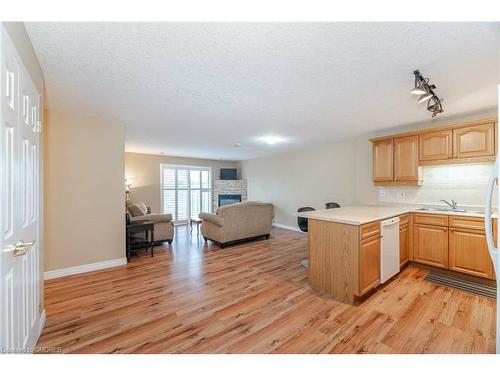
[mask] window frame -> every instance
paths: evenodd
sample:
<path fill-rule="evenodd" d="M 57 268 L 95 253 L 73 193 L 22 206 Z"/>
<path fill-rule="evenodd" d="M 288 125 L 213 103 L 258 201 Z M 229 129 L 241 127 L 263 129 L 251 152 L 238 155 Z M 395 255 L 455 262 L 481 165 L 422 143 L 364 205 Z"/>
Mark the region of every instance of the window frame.
<path fill-rule="evenodd" d="M 191 191 L 199 190 L 200 208 L 202 205 L 203 192 L 209 192 L 209 211 L 212 212 L 213 200 L 213 190 L 212 167 L 206 166 L 186 165 L 178 164 L 160 163 L 160 195 L 161 209 L 162 213 L 168 213 L 172 214 L 172 221 L 176 224 L 188 224 L 191 217 L 192 217 L 191 210 Z M 178 190 L 187 190 L 187 206 L 188 218 L 185 220 L 177 220 L 178 216 Z M 164 190 L 175 190 L 175 212 L 164 212 Z M 175 169 L 175 185 L 174 189 L 166 189 L 164 186 L 164 171 L 166 168 Z M 187 176 L 187 188 L 178 189 L 178 169 L 185 169 L 188 171 Z M 191 189 L 191 170 L 195 170 L 200 172 L 200 188 Z M 202 188 L 202 184 L 201 171 L 208 171 L 209 175 L 208 182 L 209 180 L 209 188 Z"/>

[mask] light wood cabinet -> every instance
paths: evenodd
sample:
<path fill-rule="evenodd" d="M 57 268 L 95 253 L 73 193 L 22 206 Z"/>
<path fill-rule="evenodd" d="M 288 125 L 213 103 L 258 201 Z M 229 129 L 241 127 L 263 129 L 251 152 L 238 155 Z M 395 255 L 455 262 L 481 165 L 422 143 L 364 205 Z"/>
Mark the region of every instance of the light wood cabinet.
<path fill-rule="evenodd" d="M 359 253 L 360 257 L 359 282 L 359 294 L 360 296 L 364 294 L 375 287 L 380 284 L 380 254 L 381 246 L 380 235 L 378 234 L 360 241 L 360 249 Z"/>
<path fill-rule="evenodd" d="M 436 131 L 422 134 L 418 136 L 419 152 L 419 162 L 424 165 L 427 162 L 433 162 L 441 160 L 447 160 L 453 157 L 452 148 L 452 130 L 446 130 L 442 131 Z"/>
<path fill-rule="evenodd" d="M 400 267 L 403 267 L 409 260 L 409 227 L 408 222 L 400 224 L 399 240 L 400 250 Z"/>
<path fill-rule="evenodd" d="M 393 140 L 394 148 L 394 182 L 411 182 L 418 183 L 419 179 L 418 150 L 418 136 L 411 136 L 409 137 L 396 138 Z"/>
<path fill-rule="evenodd" d="M 467 229 L 450 228 L 449 239 L 449 269 L 455 271 L 461 272 L 480 277 L 494 279 L 493 265 L 488 251 L 485 234 L 483 231 Z"/>
<path fill-rule="evenodd" d="M 414 261 L 442 268 L 448 268 L 448 228 L 444 226 L 434 226 L 423 224 L 414 224 L 413 233 L 414 238 L 413 245 L 413 259 Z"/>
<path fill-rule="evenodd" d="M 372 165 L 373 180 L 376 185 L 417 185 L 420 181 L 420 168 L 418 164 L 418 137 L 415 136 L 391 139 L 373 143 L 373 167 Z"/>
<path fill-rule="evenodd" d="M 372 169 L 373 175 L 372 177 L 374 182 L 393 182 L 393 139 L 373 143 L 373 150 L 372 161 L 373 164 Z"/>
<path fill-rule="evenodd" d="M 374 184 L 381 186 L 410 185 L 417 185 L 421 183 L 420 174 L 420 166 L 459 163 L 494 162 L 496 153 L 496 140 L 495 136 L 497 123 L 497 118 L 489 118 L 432 129 L 421 130 L 369 139 L 372 143 L 372 175 Z"/>
<path fill-rule="evenodd" d="M 455 158 L 465 158 L 490 157 L 495 155 L 495 123 L 489 123 L 487 124 L 464 127 L 453 130 L 453 153 Z"/>
<path fill-rule="evenodd" d="M 415 213 L 414 216 L 414 222 L 417 224 L 424 224 L 438 226 L 448 226 L 448 215 L 431 214 L 419 213 Z"/>

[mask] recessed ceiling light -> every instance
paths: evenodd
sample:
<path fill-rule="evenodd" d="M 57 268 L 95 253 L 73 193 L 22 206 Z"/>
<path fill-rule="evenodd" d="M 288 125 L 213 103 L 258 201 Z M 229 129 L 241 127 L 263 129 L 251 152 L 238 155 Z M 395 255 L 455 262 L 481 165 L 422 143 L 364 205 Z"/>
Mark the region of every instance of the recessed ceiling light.
<path fill-rule="evenodd" d="M 274 135 L 270 135 L 262 138 L 262 140 L 266 143 L 270 145 L 273 145 L 282 141 L 283 140 L 279 137 Z"/>
<path fill-rule="evenodd" d="M 241 147 L 241 143 L 238 142 L 234 144 L 234 147 Z"/>

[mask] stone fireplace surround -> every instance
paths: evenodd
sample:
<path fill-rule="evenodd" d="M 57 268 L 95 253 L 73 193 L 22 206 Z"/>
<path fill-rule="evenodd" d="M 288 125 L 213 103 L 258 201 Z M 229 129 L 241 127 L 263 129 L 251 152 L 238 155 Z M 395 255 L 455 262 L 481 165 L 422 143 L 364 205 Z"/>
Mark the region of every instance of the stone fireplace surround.
<path fill-rule="evenodd" d="M 219 194 L 241 194 L 241 201 L 243 202 L 247 200 L 247 180 L 215 180 L 213 184 L 213 190 L 212 205 L 214 213 L 218 206 L 218 198 Z"/>

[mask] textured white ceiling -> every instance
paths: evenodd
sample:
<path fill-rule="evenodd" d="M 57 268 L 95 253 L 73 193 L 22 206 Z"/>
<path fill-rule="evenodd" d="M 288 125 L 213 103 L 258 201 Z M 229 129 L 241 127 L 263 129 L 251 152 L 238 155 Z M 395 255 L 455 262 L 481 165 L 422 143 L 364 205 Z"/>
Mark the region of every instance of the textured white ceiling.
<path fill-rule="evenodd" d="M 445 117 L 496 106 L 496 87 L 499 75 L 499 23 L 27 23 L 27 28 L 45 75 L 49 109 L 80 112 L 118 119 L 127 124 L 127 151 L 234 160 L 246 159 L 358 135 L 362 133 L 430 119 L 431 114 L 408 92 L 413 83 L 412 71 L 417 68 L 437 86 L 436 93 L 444 98 Z M 262 143 L 261 136 L 274 135 L 283 138 L 283 142 L 272 146 Z"/>

